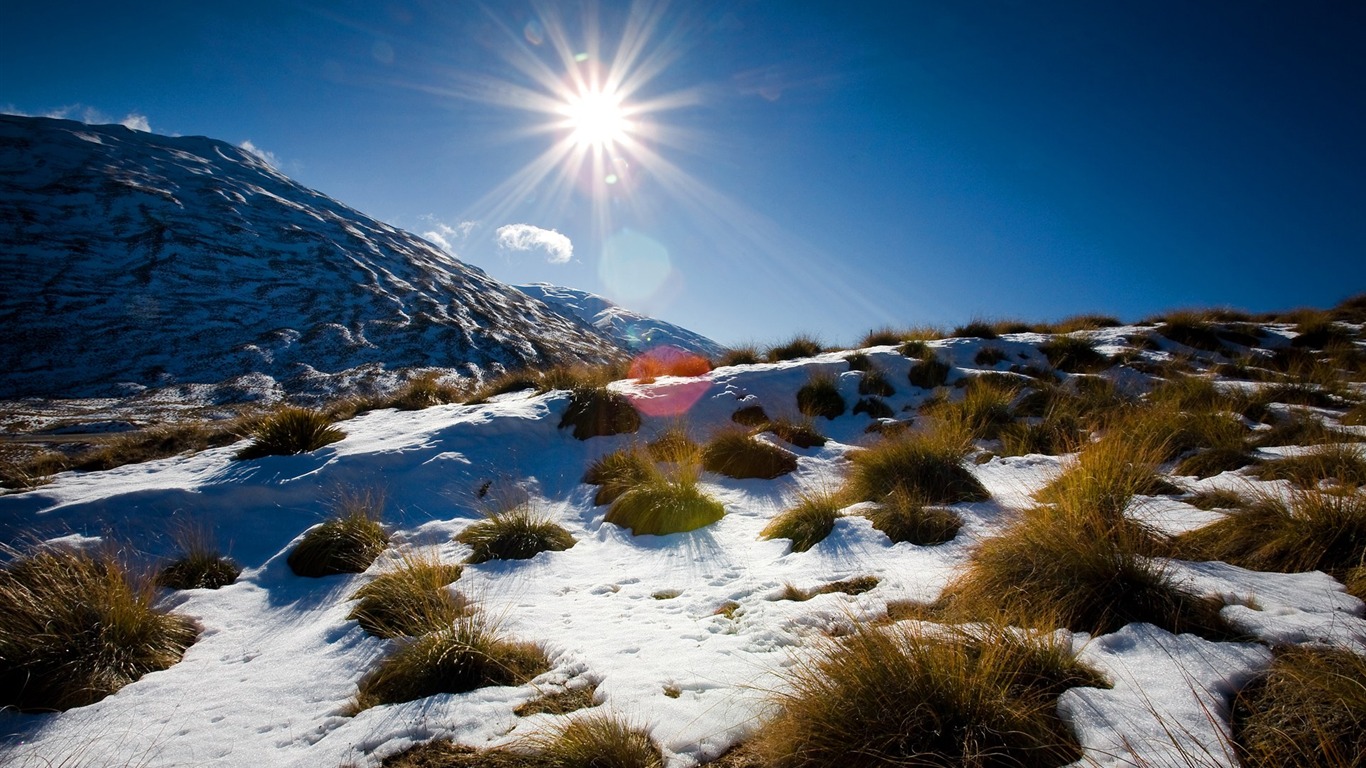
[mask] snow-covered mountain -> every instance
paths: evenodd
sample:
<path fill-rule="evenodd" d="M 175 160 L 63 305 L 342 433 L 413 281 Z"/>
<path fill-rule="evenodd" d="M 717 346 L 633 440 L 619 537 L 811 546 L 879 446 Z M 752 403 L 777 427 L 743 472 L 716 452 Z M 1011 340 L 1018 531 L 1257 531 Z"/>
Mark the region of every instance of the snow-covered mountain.
<path fill-rule="evenodd" d="M 543 302 L 552 309 L 567 317 L 581 321 L 614 339 L 629 350 L 641 350 L 664 345 L 672 346 L 713 359 L 720 357 L 726 349 L 711 339 L 671 323 L 646 316 L 621 307 L 603 297 L 584 291 L 542 283 L 515 286 L 521 291 Z"/>
<path fill-rule="evenodd" d="M 0 343 L 0 397 L 116 395 L 169 384 L 214 383 L 245 376 L 293 392 L 325 391 L 404 367 L 478 368 L 531 366 L 571 360 L 600 361 L 621 352 L 612 340 L 404 231 L 385 225 L 289 179 L 246 150 L 205 137 L 165 137 L 113 125 L 95 126 L 70 121 L 0 115 L 0 315 L 5 332 Z"/>

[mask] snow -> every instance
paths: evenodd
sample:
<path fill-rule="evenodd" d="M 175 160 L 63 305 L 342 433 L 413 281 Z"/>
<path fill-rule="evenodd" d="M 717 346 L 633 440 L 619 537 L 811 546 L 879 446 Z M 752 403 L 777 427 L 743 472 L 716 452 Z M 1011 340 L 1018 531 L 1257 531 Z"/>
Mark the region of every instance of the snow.
<path fill-rule="evenodd" d="M 717 369 L 704 378 L 612 385 L 641 401 L 691 387 L 685 412 L 646 416 L 640 435 L 576 440 L 557 427 L 568 393 L 511 393 L 479 406 L 450 405 L 409 412 L 375 410 L 341 424 L 348 437 L 311 454 L 237 462 L 233 446 L 95 473 L 69 473 L 34 491 L 0 497 L 0 528 L 9 541 L 22 536 L 90 543 L 101 538 L 133 544 L 148 561 L 172 554 L 171 530 L 186 521 L 209 525 L 246 571 L 230 587 L 165 594 L 165 607 L 199 622 L 204 631 L 179 664 L 147 676 L 98 703 L 59 714 L 0 714 L 12 766 L 40 766 L 70 758 L 84 765 L 369 766 L 422 740 L 447 737 L 472 746 L 499 745 L 552 726 L 556 716 L 516 717 L 512 709 L 548 689 L 594 684 L 600 706 L 649 728 L 673 767 L 713 758 L 748 734 L 793 664 L 851 621 L 883 619 L 889 602 L 934 600 L 966 561 L 975 543 L 1000 531 L 1070 459 L 1051 456 L 992 457 L 970 468 L 992 493 L 990 501 L 953 505 L 965 523 L 955 540 L 935 547 L 891 543 L 851 507 L 828 538 L 805 553 L 790 552 L 786 540 L 761 541 L 759 531 L 803 490 L 837 488 L 870 420 L 849 414 L 816 426 L 833 439 L 823 447 L 797 450 L 798 471 L 770 482 L 704 475 L 703 488 L 723 503 L 728 514 L 712 526 L 682 534 L 636 537 L 603 519 L 580 475 L 594 458 L 682 422 L 698 438 L 725 425 L 741 405 L 762 404 L 771 416 L 795 415 L 795 390 L 817 370 L 835 374 L 850 404 L 858 383 L 838 352 L 811 359 Z M 345 712 L 360 677 L 396 645 L 347 622 L 350 595 L 404 548 L 435 549 L 446 562 L 460 562 L 469 550 L 452 538 L 481 516 L 479 491 L 487 485 L 497 493 L 525 492 L 576 537 L 575 547 L 526 560 L 470 565 L 452 588 L 472 599 L 511 636 L 544 644 L 554 668 L 530 683 Z M 1231 693 L 1270 661 L 1263 644 L 1209 641 L 1136 623 L 1103 637 L 1074 636 L 1081 658 L 1109 677 L 1113 689 L 1069 689 L 1058 704 L 1095 765 L 1176 765 L 1191 754 L 1228 766 L 1228 710 Z M 1217 563 L 1164 562 L 1170 574 L 1194 591 L 1225 598 L 1224 617 L 1262 643 L 1317 643 L 1363 648 L 1363 605 L 1325 574 L 1266 574 Z M 392 549 L 365 574 L 308 579 L 293 575 L 284 558 L 305 530 L 328 515 L 330 501 L 348 488 L 383 491 Z M 1152 498 L 1134 506 L 1134 516 L 1171 533 L 1191 529 L 1219 517 L 1177 501 Z M 825 594 L 803 602 L 776 599 L 787 584 L 805 589 L 861 575 L 881 579 L 876 588 L 861 595 Z M 1032 355 L 1012 342 L 957 339 L 929 344 L 967 368 L 982 345 Z M 895 380 L 903 381 L 910 362 L 887 347 L 865 352 Z M 930 393 L 903 384 L 888 402 L 897 414 L 922 402 Z M 1229 474 L 1190 485 L 1257 484 L 1250 476 Z"/>

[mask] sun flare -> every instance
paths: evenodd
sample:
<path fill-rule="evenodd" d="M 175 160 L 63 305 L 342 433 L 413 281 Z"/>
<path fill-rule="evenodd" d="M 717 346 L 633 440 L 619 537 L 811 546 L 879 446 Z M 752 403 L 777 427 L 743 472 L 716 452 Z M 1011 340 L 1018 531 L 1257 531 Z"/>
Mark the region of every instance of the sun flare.
<path fill-rule="evenodd" d="M 592 148 L 608 148 L 625 140 L 631 128 L 621 99 L 617 94 L 603 90 L 584 90 L 567 100 L 563 110 L 566 117 L 566 124 L 576 145 Z"/>

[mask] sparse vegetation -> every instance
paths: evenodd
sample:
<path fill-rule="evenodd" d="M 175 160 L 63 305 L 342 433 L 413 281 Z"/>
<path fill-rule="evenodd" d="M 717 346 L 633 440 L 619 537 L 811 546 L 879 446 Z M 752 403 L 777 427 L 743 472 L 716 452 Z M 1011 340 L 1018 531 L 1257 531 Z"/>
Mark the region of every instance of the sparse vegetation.
<path fill-rule="evenodd" d="M 427 633 L 408 641 L 360 681 L 354 705 L 355 712 L 379 705 L 411 701 L 440 693 L 461 693 L 492 685 L 521 685 L 549 669 L 549 660 L 539 646 L 506 638 L 499 630 L 479 613 L 471 613 L 458 618 L 451 627 Z"/>
<path fill-rule="evenodd" d="M 336 503 L 335 516 L 309 530 L 286 558 L 290 567 L 298 576 L 317 577 L 347 573 L 359 573 L 366 570 L 387 545 L 389 536 L 379 522 L 384 504 L 382 495 L 372 491 L 344 493 Z"/>
<path fill-rule="evenodd" d="M 472 551 L 467 560 L 472 565 L 493 559 L 508 560 L 528 559 L 543 551 L 561 551 L 571 548 L 576 542 L 573 536 L 530 501 L 493 508 L 487 511 L 485 520 L 470 525 L 456 536 L 456 541 L 470 546 Z"/>
<path fill-rule="evenodd" d="M 353 594 L 352 599 L 358 601 L 346 619 L 356 620 L 367 633 L 381 637 L 416 636 L 448 627 L 471 609 L 466 601 L 446 587 L 459 578 L 462 570 L 459 565 L 442 563 L 436 552 L 423 553 L 410 551 L 402 554 L 398 560 Z"/>
<path fill-rule="evenodd" d="M 67 549 L 43 548 L 28 552 L 6 552 L 12 559 L 0 571 L 0 705 L 27 711 L 64 710 L 96 702 L 150 672 L 164 669 L 179 661 L 186 648 L 194 642 L 198 632 L 191 620 L 155 610 L 151 586 L 137 583 L 114 557 Z"/>
<path fill-rule="evenodd" d="M 436 373 L 427 373 L 410 380 L 391 396 L 387 400 L 385 404 L 402 410 L 419 410 L 435 406 L 462 402 L 468 398 L 469 393 L 463 386 L 445 381 Z"/>
<path fill-rule="evenodd" d="M 858 391 L 860 395 L 882 397 L 889 397 L 895 394 L 895 389 L 886 375 L 881 369 L 871 366 L 864 370 L 859 382 Z"/>
<path fill-rule="evenodd" d="M 832 531 L 843 505 L 838 495 L 828 491 L 817 490 L 800 493 L 795 505 L 771 520 L 761 533 L 761 537 L 766 539 L 785 538 L 791 540 L 791 549 L 795 552 L 804 552 L 826 538 Z"/>
<path fill-rule="evenodd" d="M 973 358 L 976 365 L 990 367 L 1007 360 L 1009 356 L 1001 349 L 994 347 L 982 347 Z"/>
<path fill-rule="evenodd" d="M 572 427 L 575 439 L 584 440 L 593 437 L 637 432 L 641 423 L 640 415 L 624 395 L 601 386 L 592 388 L 582 387 L 571 390 L 569 403 L 559 424 L 559 428 Z"/>
<path fill-rule="evenodd" d="M 985 376 L 975 376 L 967 380 L 962 400 L 954 402 L 945 401 L 930 405 L 927 410 L 930 414 L 952 425 L 956 429 L 976 439 L 995 439 L 1003 428 L 1015 420 L 1011 405 L 1019 391 L 1019 386 L 1014 381 Z"/>
<path fill-rule="evenodd" d="M 800 589 L 790 583 L 785 585 L 783 590 L 776 599 L 803 602 L 820 595 L 831 594 L 843 594 L 854 596 L 868 592 L 877 587 L 880 582 L 878 578 L 870 576 L 863 576 L 828 583 L 806 590 Z"/>
<path fill-rule="evenodd" d="M 597 685 L 592 683 L 548 691 L 537 697 L 517 707 L 513 713 L 519 717 L 526 717 L 536 714 L 551 714 L 560 715 L 596 706 L 595 695 Z"/>
<path fill-rule="evenodd" d="M 762 357 L 758 349 L 751 344 L 729 348 L 716 363 L 718 367 L 727 366 L 750 365 L 762 362 Z"/>
<path fill-rule="evenodd" d="M 277 455 L 293 455 L 312 451 L 345 438 L 345 433 L 333 426 L 329 417 L 320 411 L 286 406 L 263 418 L 251 431 L 252 442 L 237 453 L 237 459 L 248 460 Z"/>
<path fill-rule="evenodd" d="M 856 344 L 857 348 L 865 348 L 877 346 L 886 346 L 899 344 L 909 336 L 903 331 L 884 326 L 870 331 Z"/>
<path fill-rule="evenodd" d="M 873 419 L 878 419 L 891 418 L 895 415 L 893 410 L 884 401 L 877 397 L 865 397 L 859 399 L 852 410 L 852 413 L 856 415 L 862 413 Z"/>
<path fill-rule="evenodd" d="M 895 765 L 1061 766 L 1082 758 L 1081 748 L 1056 713 L 1056 699 L 1067 687 L 1105 685 L 1101 676 L 1075 662 L 1066 646 L 1040 639 L 1021 639 L 1005 630 L 943 633 L 906 628 L 874 629 L 858 625 L 852 634 L 832 644 L 816 659 L 798 664 L 791 674 L 791 692 L 777 696 L 775 715 L 763 723 L 748 746 L 760 764 L 804 768 L 868 768 Z"/>

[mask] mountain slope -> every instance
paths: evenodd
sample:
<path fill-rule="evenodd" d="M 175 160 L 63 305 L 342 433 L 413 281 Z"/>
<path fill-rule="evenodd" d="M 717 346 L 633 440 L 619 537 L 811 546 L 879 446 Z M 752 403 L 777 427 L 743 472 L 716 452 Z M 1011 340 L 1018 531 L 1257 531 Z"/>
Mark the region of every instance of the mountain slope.
<path fill-rule="evenodd" d="M 726 351 L 723 346 L 706 337 L 671 323 L 646 316 L 621 307 L 602 297 L 585 291 L 542 283 L 515 286 L 520 290 L 567 317 L 580 320 L 612 338 L 624 347 L 631 350 L 642 350 L 662 345 L 669 345 L 713 359 L 720 357 Z"/>
<path fill-rule="evenodd" d="M 169 137 L 61 120 L 0 115 L 0 267 L 10 278 L 0 294 L 0 319 L 7 331 L 0 345 L 0 397 L 117 395 L 151 386 L 222 380 L 263 373 L 292 392 L 315 391 L 398 367 L 427 366 L 470 369 L 540 365 L 566 360 L 602 360 L 619 352 L 612 341 L 402 230 L 383 224 L 290 180 L 241 148 L 203 137 Z"/>

